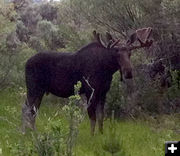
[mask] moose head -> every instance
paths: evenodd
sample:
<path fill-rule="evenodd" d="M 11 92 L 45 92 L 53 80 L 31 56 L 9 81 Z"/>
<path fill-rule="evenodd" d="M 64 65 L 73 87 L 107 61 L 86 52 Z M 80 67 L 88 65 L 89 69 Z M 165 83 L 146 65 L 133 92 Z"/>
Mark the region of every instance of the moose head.
<path fill-rule="evenodd" d="M 110 33 L 106 33 L 106 37 L 108 42 L 106 45 L 101 39 L 100 34 L 95 31 L 94 30 L 93 34 L 96 40 L 97 41 L 105 48 L 109 49 L 109 50 L 116 59 L 118 63 L 120 74 L 121 72 L 121 80 L 122 82 L 123 78 L 128 79 L 132 79 L 133 76 L 132 71 L 132 65 L 130 59 L 132 51 L 133 50 L 146 47 L 150 47 L 151 46 L 153 42 L 150 38 L 152 32 L 152 28 L 148 27 L 148 28 L 139 29 L 134 32 L 129 38 L 125 44 L 120 43 L 120 39 L 116 39 L 112 37 Z M 136 41 L 139 45 L 133 45 Z"/>

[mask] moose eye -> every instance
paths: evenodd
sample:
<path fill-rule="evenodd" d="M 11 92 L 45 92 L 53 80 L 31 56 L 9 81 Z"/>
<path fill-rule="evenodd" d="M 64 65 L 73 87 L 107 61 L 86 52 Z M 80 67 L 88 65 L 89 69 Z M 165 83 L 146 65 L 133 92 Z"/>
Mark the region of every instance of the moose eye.
<path fill-rule="evenodd" d="M 113 55 L 115 56 L 119 56 L 120 54 L 120 53 L 119 49 L 115 48 L 117 49 L 114 49 Z"/>

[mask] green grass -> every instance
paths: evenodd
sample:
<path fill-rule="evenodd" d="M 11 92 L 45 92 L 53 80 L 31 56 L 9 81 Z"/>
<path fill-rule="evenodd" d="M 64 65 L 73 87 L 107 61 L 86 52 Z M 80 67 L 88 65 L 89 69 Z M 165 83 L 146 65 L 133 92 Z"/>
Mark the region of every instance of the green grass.
<path fill-rule="evenodd" d="M 164 145 L 165 141 L 174 140 L 180 140 L 180 116 L 177 114 L 173 115 L 162 115 L 155 119 L 151 117 L 146 117 L 146 119 L 128 120 L 123 120 L 117 121 L 116 126 L 116 139 L 122 142 L 122 148 L 127 156 L 164 156 Z M 29 130 L 26 135 L 22 135 L 20 131 L 21 119 L 21 106 L 23 103 L 24 99 L 20 91 L 16 91 L 13 89 L 8 89 L 0 93 L 0 148 L 3 150 L 1 155 L 6 156 L 11 156 L 17 148 L 13 148 L 24 143 L 26 148 L 31 145 L 32 141 L 32 132 Z M 76 156 L 110 156 L 110 154 L 104 151 L 102 147 L 106 139 L 109 135 L 109 131 L 110 123 L 107 119 L 105 122 L 104 129 L 104 134 L 102 135 L 96 131 L 94 138 L 90 134 L 90 130 L 88 118 L 86 117 L 79 127 L 79 133 L 74 151 Z M 61 110 L 60 104 L 58 104 L 58 100 L 51 102 L 50 97 L 45 97 L 42 103 L 37 120 L 37 129 L 39 133 L 48 132 L 50 125 L 54 122 L 60 121 L 65 132 L 68 128 L 68 125 L 65 116 Z M 115 156 L 119 156 L 118 152 Z"/>

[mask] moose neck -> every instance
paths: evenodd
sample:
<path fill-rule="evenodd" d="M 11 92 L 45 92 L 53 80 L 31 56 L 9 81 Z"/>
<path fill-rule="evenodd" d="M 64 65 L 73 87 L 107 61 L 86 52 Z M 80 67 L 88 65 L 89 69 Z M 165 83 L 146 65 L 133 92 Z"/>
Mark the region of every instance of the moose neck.
<path fill-rule="evenodd" d="M 111 49 L 107 49 L 105 50 L 103 56 L 104 54 L 104 58 L 103 61 L 102 61 L 104 65 L 104 69 L 108 72 L 112 74 L 113 74 L 119 69 L 119 65 L 117 59 L 113 54 L 113 50 Z"/>

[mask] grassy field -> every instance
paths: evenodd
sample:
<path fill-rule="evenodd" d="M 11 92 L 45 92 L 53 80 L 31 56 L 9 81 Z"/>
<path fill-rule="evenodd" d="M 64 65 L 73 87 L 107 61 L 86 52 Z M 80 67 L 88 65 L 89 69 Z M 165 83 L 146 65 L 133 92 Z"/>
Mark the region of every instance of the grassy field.
<path fill-rule="evenodd" d="M 164 156 L 164 145 L 165 141 L 176 140 L 180 140 L 180 116 L 177 114 L 173 115 L 162 115 L 155 119 L 151 117 L 146 117 L 146 119 L 128 120 L 120 120 L 115 123 L 116 131 L 115 142 L 120 142 L 121 148 L 124 152 L 124 156 Z M 22 95 L 20 91 L 16 91 L 13 89 L 8 89 L 0 93 L 0 155 L 5 156 L 26 155 L 26 152 L 30 151 L 34 145 L 32 142 L 34 134 L 30 130 L 24 135 L 20 132 L 21 118 L 21 106 L 24 100 L 24 96 Z M 80 125 L 79 128 L 79 133 L 74 149 L 74 154 L 77 156 L 110 156 L 111 154 L 106 151 L 104 147 L 107 143 L 108 139 L 110 136 L 111 124 L 109 120 L 105 120 L 104 134 L 102 135 L 97 132 L 93 138 L 90 134 L 89 124 L 87 116 Z M 57 101 L 51 103 L 47 96 L 43 101 L 37 120 L 37 130 L 39 134 L 47 133 L 53 123 L 60 124 L 63 130 L 62 133 L 67 131 L 68 127 L 67 121 L 60 106 Z M 120 152 L 113 155 L 116 156 L 120 156 Z"/>

